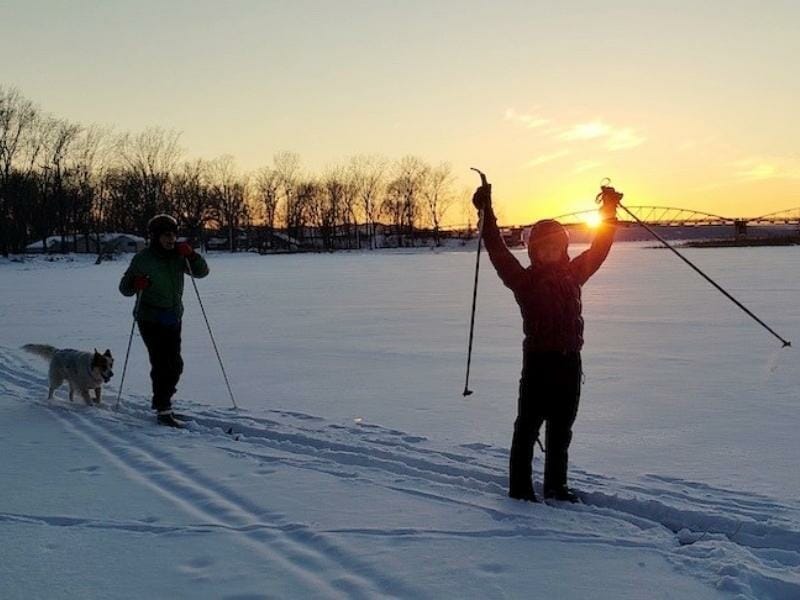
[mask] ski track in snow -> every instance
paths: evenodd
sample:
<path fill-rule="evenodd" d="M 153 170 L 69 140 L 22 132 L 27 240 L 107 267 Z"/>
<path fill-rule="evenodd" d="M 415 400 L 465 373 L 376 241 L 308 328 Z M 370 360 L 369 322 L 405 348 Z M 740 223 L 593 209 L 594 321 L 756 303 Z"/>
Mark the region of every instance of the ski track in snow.
<path fill-rule="evenodd" d="M 247 498 L 181 460 L 156 439 L 166 433 L 154 425 L 144 399 L 124 403 L 119 411 L 89 408 L 79 403 L 37 401 L 70 432 L 87 440 L 131 478 L 155 491 L 198 519 L 198 524 L 184 526 L 0 513 L 0 520 L 59 526 L 192 534 L 213 529 L 224 529 L 266 559 L 277 562 L 327 595 L 361 598 L 380 596 L 424 597 L 423 593 L 364 562 L 349 551 L 341 535 L 425 538 L 459 537 L 486 538 L 534 537 L 562 542 L 646 549 L 660 553 L 679 569 L 741 598 L 786 600 L 800 598 L 800 505 L 794 501 L 780 501 L 753 493 L 732 491 L 677 478 L 645 474 L 634 481 L 622 481 L 572 468 L 571 479 L 585 501 L 580 505 L 530 505 L 505 498 L 507 450 L 482 444 L 467 444 L 444 449 L 419 436 L 366 423 L 347 425 L 330 423 L 319 417 L 285 410 L 235 411 L 185 403 L 193 419 L 187 431 L 167 433 L 186 436 L 237 458 L 265 466 L 280 464 L 293 468 L 312 470 L 440 503 L 483 511 L 497 526 L 478 530 L 431 528 L 341 528 L 324 530 L 295 522 Z M 46 379 L 15 351 L 0 348 L 0 390 L 5 396 L 27 402 L 46 395 Z M 106 404 L 117 397 L 109 388 Z M 224 433 L 232 426 L 234 436 Z"/>

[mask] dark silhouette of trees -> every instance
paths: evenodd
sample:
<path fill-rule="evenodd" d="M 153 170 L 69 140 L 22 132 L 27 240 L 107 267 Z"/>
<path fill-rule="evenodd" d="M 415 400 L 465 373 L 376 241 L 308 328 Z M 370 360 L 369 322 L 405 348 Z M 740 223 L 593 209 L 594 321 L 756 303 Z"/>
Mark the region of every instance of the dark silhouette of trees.
<path fill-rule="evenodd" d="M 103 234 L 113 232 L 146 235 L 146 224 L 155 213 L 172 213 L 179 219 L 182 234 L 202 244 L 233 251 L 255 249 L 264 251 L 301 248 L 324 250 L 414 245 L 423 226 L 440 243 L 442 223 L 454 197 L 452 169 L 447 163 L 433 167 L 416 156 L 407 156 L 393 163 L 378 155 L 360 155 L 326 169 L 319 175 L 305 172 L 296 152 L 275 153 L 271 164 L 248 174 L 240 171 L 232 157 L 184 160 L 178 132 L 153 127 L 138 133 L 119 133 L 94 125 L 86 126 L 48 115 L 14 89 L 0 86 L 0 254 L 23 253 L 29 246 L 41 250 L 106 252 Z"/>

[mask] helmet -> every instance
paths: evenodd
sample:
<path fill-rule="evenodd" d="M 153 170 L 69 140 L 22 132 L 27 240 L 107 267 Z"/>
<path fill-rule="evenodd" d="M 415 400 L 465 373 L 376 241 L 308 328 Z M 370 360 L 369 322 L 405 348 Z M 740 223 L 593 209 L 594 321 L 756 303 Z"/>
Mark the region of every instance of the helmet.
<path fill-rule="evenodd" d="M 561 244 L 566 249 L 569 243 L 569 235 L 566 229 L 557 221 L 551 219 L 547 219 L 536 222 L 531 228 L 528 242 L 529 246 L 535 246 L 545 241 L 553 241 Z"/>
<path fill-rule="evenodd" d="M 159 214 L 150 219 L 148 223 L 148 231 L 150 235 L 156 237 L 164 233 L 172 232 L 177 234 L 178 226 L 176 219 L 169 215 L 165 214 Z"/>

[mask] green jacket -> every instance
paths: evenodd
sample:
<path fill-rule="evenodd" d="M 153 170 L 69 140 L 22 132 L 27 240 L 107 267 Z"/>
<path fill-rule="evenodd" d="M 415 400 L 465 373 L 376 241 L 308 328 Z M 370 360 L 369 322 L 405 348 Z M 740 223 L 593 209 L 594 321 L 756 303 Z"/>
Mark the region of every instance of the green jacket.
<path fill-rule="evenodd" d="M 134 280 L 135 276 L 147 276 L 152 284 L 143 291 L 136 316 L 138 321 L 159 322 L 163 324 L 173 325 L 179 323 L 183 313 L 182 297 L 184 285 L 184 275 L 189 273 L 185 259 L 175 252 L 159 251 L 149 247 L 135 255 L 120 282 L 119 289 L 124 296 L 135 296 Z M 209 271 L 208 265 L 203 257 L 196 253 L 188 258 L 194 278 L 202 278 L 208 275 Z"/>

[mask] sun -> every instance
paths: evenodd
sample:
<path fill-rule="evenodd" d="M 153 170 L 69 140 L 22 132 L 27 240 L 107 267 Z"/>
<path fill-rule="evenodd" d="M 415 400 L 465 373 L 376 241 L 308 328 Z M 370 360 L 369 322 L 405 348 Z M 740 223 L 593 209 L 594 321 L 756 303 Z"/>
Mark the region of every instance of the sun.
<path fill-rule="evenodd" d="M 587 214 L 584 218 L 585 223 L 591 228 L 593 229 L 599 226 L 602 220 L 600 214 L 596 212 L 592 212 Z"/>

